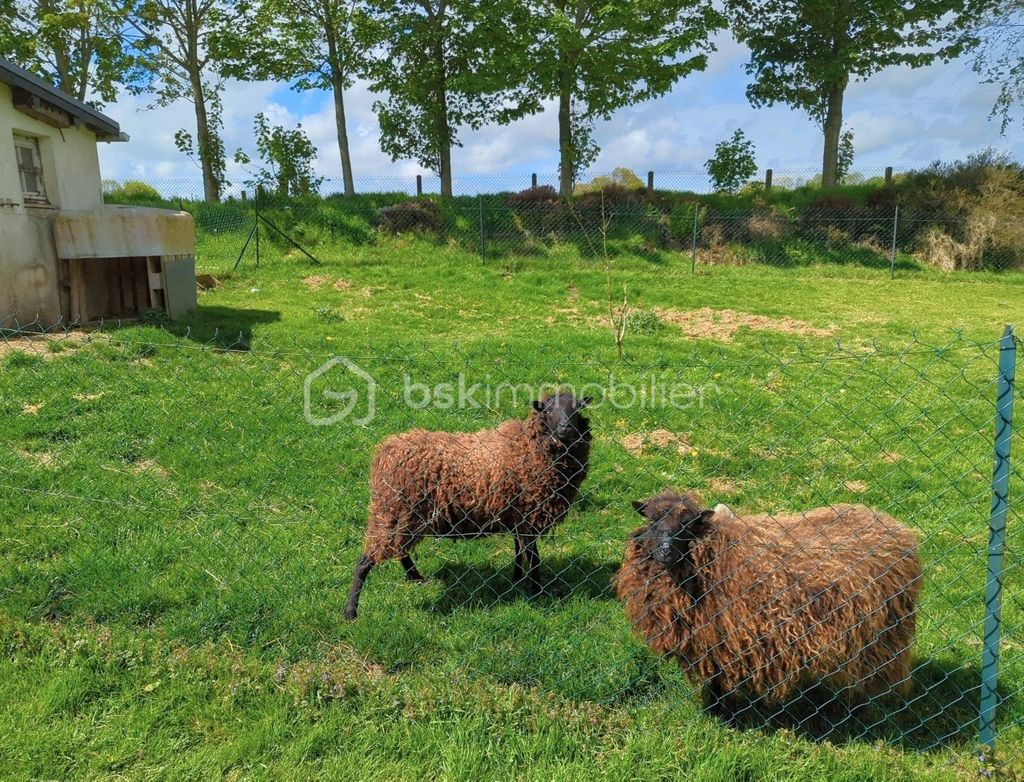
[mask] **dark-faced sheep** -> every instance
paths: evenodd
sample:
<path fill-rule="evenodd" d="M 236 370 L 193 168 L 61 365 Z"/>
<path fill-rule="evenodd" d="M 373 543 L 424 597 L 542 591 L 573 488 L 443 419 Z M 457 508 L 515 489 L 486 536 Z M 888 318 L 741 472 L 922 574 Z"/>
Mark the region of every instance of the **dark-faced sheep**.
<path fill-rule="evenodd" d="M 677 659 L 691 682 L 706 686 L 705 695 L 713 706 L 732 693 L 781 703 L 803 686 L 821 682 L 854 702 L 909 685 L 911 645 L 922 575 L 915 534 L 890 516 L 859 505 L 840 505 L 789 515 L 740 516 L 703 509 L 697 497 L 668 491 L 634 505 L 649 523 L 632 534 L 615 588 L 631 622 L 655 652 Z"/>
<path fill-rule="evenodd" d="M 469 538 L 502 533 L 514 535 L 516 549 L 514 577 L 517 582 L 524 578 L 531 594 L 539 593 L 537 539 L 564 519 L 587 473 L 591 437 L 588 420 L 580 412 L 590 399 L 577 400 L 571 393 L 558 393 L 534 402 L 527 420 L 510 420 L 495 428 L 472 433 L 454 433 L 413 430 L 387 438 L 381 443 L 372 462 L 370 477 L 370 508 L 363 553 L 356 565 L 345 613 L 350 620 L 356 617 L 360 593 L 368 573 L 377 564 L 390 559 L 400 559 L 409 580 L 421 579 L 410 555 L 414 547 L 426 537 L 436 536 Z"/>

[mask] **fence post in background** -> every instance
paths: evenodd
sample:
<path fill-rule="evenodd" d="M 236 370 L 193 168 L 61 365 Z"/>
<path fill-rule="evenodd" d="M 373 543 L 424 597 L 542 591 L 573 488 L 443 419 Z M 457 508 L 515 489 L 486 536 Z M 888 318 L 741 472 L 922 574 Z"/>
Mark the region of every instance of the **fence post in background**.
<path fill-rule="evenodd" d="M 532 172 L 531 177 L 531 189 L 536 190 L 537 186 L 537 174 Z"/>
<path fill-rule="evenodd" d="M 423 195 L 422 175 L 416 175 L 416 192 L 418 198 Z"/>
<path fill-rule="evenodd" d="M 244 204 L 247 200 L 247 194 L 245 190 L 242 190 L 240 194 L 241 200 Z"/>
<path fill-rule="evenodd" d="M 654 191 L 654 171 L 650 170 L 647 173 L 647 187 L 648 191 Z"/>
<path fill-rule="evenodd" d="M 772 188 L 773 170 L 770 168 L 765 171 L 764 190 L 765 194 L 769 194 Z"/>
<path fill-rule="evenodd" d="M 484 210 L 482 194 L 478 194 L 479 219 L 480 227 L 480 251 L 482 263 L 486 263 L 486 246 L 485 233 Z"/>
<path fill-rule="evenodd" d="M 691 259 L 691 273 L 695 273 L 697 242 L 699 204 L 695 202 L 694 205 L 694 218 L 692 238 Z"/>
<path fill-rule="evenodd" d="M 257 185 L 254 191 L 254 196 L 253 200 L 255 213 L 255 266 L 259 268 L 260 258 L 260 224 L 259 199 L 261 187 Z"/>
<path fill-rule="evenodd" d="M 899 214 L 899 203 L 897 202 L 895 206 L 891 250 L 890 277 L 892 279 L 895 275 L 895 270 L 897 246 L 897 237 Z"/>
<path fill-rule="evenodd" d="M 1016 349 L 1012 327 L 1007 325 L 1000 343 L 999 372 L 997 387 L 995 426 L 995 453 L 989 533 L 984 632 L 983 644 L 979 742 L 994 752 L 996 735 L 996 711 L 998 703 L 998 670 L 1000 645 L 1003 568 L 1010 469 L 1010 452 L 1013 428 L 1012 421 L 1015 381 Z"/>
<path fill-rule="evenodd" d="M 893 167 L 888 165 L 885 169 L 884 178 L 884 186 L 891 186 L 893 178 Z"/>

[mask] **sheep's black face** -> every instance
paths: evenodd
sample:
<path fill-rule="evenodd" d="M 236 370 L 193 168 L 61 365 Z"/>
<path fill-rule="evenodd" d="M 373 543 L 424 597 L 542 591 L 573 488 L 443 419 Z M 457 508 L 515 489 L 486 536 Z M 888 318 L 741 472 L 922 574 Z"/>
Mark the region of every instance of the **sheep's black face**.
<path fill-rule="evenodd" d="M 682 496 L 672 492 L 666 492 L 646 500 L 634 502 L 634 508 L 648 520 L 648 525 L 633 535 L 649 557 L 667 569 L 675 569 L 686 562 L 693 542 L 707 533 L 714 511 L 701 508 L 696 499 L 689 495 Z"/>
<path fill-rule="evenodd" d="M 556 438 L 567 447 L 571 447 L 587 437 L 589 430 L 589 420 L 579 412 L 592 401 L 591 397 L 576 398 L 570 393 L 562 392 L 533 402 L 533 407 L 548 433 Z"/>

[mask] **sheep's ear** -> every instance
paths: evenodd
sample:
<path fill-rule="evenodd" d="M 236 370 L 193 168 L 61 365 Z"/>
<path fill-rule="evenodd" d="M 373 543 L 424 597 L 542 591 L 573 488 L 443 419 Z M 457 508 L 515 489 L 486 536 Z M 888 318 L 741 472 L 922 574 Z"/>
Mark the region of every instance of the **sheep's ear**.
<path fill-rule="evenodd" d="M 640 515 L 646 515 L 647 505 L 647 501 L 633 501 L 632 505 L 637 511 Z"/>
<path fill-rule="evenodd" d="M 691 525 L 691 529 L 695 536 L 700 536 L 706 534 L 710 529 L 712 520 L 716 512 L 712 509 L 708 509 L 700 512 Z"/>
<path fill-rule="evenodd" d="M 542 412 L 544 408 L 544 403 L 540 400 L 534 400 L 532 403 L 532 408 L 538 412 Z"/>

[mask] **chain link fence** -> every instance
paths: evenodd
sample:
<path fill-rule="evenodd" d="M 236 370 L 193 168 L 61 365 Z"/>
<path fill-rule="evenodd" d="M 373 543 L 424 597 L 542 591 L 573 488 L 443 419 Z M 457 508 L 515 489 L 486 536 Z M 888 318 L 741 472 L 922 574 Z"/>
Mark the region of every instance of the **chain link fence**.
<path fill-rule="evenodd" d="M 454 198 L 433 195 L 431 182 L 414 177 L 377 178 L 361 184 L 381 189 L 347 198 L 337 194 L 341 183 L 325 179 L 316 195 L 290 197 L 235 189 L 223 204 L 203 203 L 201 187 L 196 182 L 108 183 L 107 202 L 178 207 L 191 212 L 197 223 L 199 265 L 210 271 L 241 263 L 301 256 L 311 262 L 344 257 L 349 248 L 373 244 L 386 236 L 416 233 L 479 255 L 483 262 L 502 262 L 525 256 L 549 256 L 568 245 L 587 255 L 635 254 L 658 260 L 676 258 L 697 266 L 755 264 L 789 268 L 823 263 L 881 269 L 889 273 L 926 268 L 988 270 L 1020 269 L 1024 264 L 1024 220 L 1010 210 L 979 207 L 952 212 L 939 210 L 924 196 L 908 204 L 882 173 L 857 175 L 858 184 L 823 195 L 807 172 L 775 173 L 769 191 L 761 181 L 734 195 L 713 193 L 704 174 L 649 172 L 648 183 L 607 175 L 578 186 L 572 198 L 560 198 L 551 177 L 460 177 Z"/>
<path fill-rule="evenodd" d="M 193 645 L 224 637 L 251 654 L 289 664 L 316 655 L 327 637 L 389 671 L 428 668 L 485 682 L 515 683 L 579 702 L 610 704 L 705 700 L 727 724 L 761 730 L 785 728 L 813 741 L 890 743 L 909 751 L 975 758 L 980 741 L 998 748 L 987 760 L 1018 771 L 1024 763 L 1024 599 L 1015 493 L 1021 483 L 1010 403 L 1018 394 L 1013 336 L 980 344 L 955 334 L 939 345 L 916 339 L 899 350 L 840 345 L 814 350 L 766 344 L 756 353 L 684 346 L 651 364 L 521 352 L 472 341 L 420 349 L 398 344 L 348 345 L 345 357 L 307 348 L 207 342 L 153 328 L 110 328 L 91 331 L 7 332 L 0 340 L 0 514 L 6 519 L 0 571 L 0 612 L 30 623 L 92 622 L 154 630 L 174 642 Z M 684 517 L 667 538 L 685 543 L 677 558 L 662 561 L 646 547 L 689 502 L 702 521 Z M 639 598 L 618 577 L 627 547 L 655 569 Z M 367 554 L 373 565 L 355 621 L 344 620 L 350 580 Z M 698 494 L 660 514 L 638 504 L 670 487 Z M 897 658 L 906 664 L 880 688 L 865 683 Z M 704 544 L 727 529 L 739 530 L 709 562 Z M 461 438 L 405 434 L 412 430 L 493 433 Z M 730 623 L 737 599 L 761 622 Z M 850 521 L 848 503 L 868 507 L 868 521 Z M 574 395 L 557 402 L 533 407 L 555 389 Z M 590 447 L 563 460 L 589 428 Z M 381 523 L 366 533 L 370 502 Z M 621 600 L 649 612 L 627 617 Z M 716 685 L 714 671 L 742 673 Z M 711 607 L 699 624 L 686 612 Z M 904 553 L 886 558 L 895 540 Z"/>

